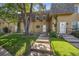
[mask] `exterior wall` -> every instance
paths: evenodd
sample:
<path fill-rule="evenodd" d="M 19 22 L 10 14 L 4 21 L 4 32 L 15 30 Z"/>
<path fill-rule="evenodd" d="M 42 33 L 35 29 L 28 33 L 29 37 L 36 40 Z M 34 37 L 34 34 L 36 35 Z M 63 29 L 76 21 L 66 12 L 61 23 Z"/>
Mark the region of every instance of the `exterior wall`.
<path fill-rule="evenodd" d="M 0 19 L 0 32 L 3 32 L 3 28 L 6 27 L 8 27 L 8 24 L 5 22 L 1 20 L 3 19 Z"/>
<path fill-rule="evenodd" d="M 43 21 L 38 20 L 34 20 L 36 21 L 30 23 L 30 27 L 29 32 L 34 33 L 42 33 L 43 32 L 42 29 L 43 31 L 42 26 L 47 24 L 46 21 L 47 20 L 41 20 Z M 38 29 L 37 26 L 40 26 Z"/>
<path fill-rule="evenodd" d="M 57 30 L 58 34 L 60 31 L 60 22 L 66 22 L 66 28 L 67 32 L 70 32 L 71 30 L 71 24 L 72 18 L 71 20 L 70 15 L 66 15 L 64 16 L 60 16 L 58 17 Z"/>
<path fill-rule="evenodd" d="M 68 15 L 64 15 L 60 16 L 59 14 L 58 18 L 57 27 L 57 31 L 59 34 L 60 30 L 60 22 L 66 22 L 66 33 L 71 33 L 72 31 L 72 22 L 75 21 L 79 21 L 79 14 L 75 13 L 74 14 Z M 54 17 L 53 19 L 52 17 L 52 22 L 55 21 Z M 52 32 L 54 28 L 54 27 L 53 25 L 52 28 Z M 55 30 L 54 29 L 54 31 L 55 31 Z"/>
<path fill-rule="evenodd" d="M 17 25 L 13 24 L 15 23 L 10 23 L 8 27 L 11 32 L 17 32 Z"/>
<path fill-rule="evenodd" d="M 3 28 L 7 27 L 11 32 L 16 32 L 16 25 L 13 23 L 9 23 L 9 24 L 4 21 L 3 22 L 1 18 L 0 23 L 0 32 L 3 32 Z"/>

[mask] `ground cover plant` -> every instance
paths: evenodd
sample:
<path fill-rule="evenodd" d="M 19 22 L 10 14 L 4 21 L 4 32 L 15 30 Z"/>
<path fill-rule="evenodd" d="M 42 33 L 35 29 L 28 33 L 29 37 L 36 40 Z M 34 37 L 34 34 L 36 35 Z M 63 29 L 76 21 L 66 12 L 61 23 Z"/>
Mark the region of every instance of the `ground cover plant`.
<path fill-rule="evenodd" d="M 13 55 L 21 56 L 22 55 L 27 55 L 29 50 L 30 50 L 30 45 L 35 41 L 37 37 L 35 35 L 27 36 L 26 36 L 22 34 L 11 34 L 7 36 L 0 37 L 0 46 L 1 46 L 7 50 Z"/>

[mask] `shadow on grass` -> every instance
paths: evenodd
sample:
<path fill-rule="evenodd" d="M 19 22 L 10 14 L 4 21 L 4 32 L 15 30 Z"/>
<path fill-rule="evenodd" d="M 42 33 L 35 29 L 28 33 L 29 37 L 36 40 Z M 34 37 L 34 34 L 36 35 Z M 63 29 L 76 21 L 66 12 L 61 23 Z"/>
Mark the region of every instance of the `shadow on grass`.
<path fill-rule="evenodd" d="M 14 34 L 4 37 L 0 38 L 0 46 L 2 46 L 7 50 L 13 55 L 18 55 L 19 56 L 23 55 L 27 55 L 29 48 L 31 44 L 31 42 L 36 40 L 36 37 L 34 36 L 25 36 L 22 34 Z"/>

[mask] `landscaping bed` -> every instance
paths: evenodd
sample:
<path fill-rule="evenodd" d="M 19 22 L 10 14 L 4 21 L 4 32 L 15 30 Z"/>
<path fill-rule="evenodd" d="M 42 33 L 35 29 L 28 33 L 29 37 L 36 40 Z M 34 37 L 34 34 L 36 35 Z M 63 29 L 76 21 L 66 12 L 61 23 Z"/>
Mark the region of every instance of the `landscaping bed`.
<path fill-rule="evenodd" d="M 30 50 L 30 45 L 36 40 L 37 36 L 33 35 L 29 36 L 26 36 L 22 34 L 13 34 L 3 37 L 0 38 L 0 46 L 1 46 L 7 50 L 13 55 L 21 56 L 22 55 L 27 55 L 29 50 Z"/>
<path fill-rule="evenodd" d="M 68 42 L 62 38 L 56 36 L 52 37 L 54 36 L 50 37 L 50 41 L 52 49 L 52 50 L 55 54 L 57 56 L 79 56 L 79 49 L 75 47 Z"/>

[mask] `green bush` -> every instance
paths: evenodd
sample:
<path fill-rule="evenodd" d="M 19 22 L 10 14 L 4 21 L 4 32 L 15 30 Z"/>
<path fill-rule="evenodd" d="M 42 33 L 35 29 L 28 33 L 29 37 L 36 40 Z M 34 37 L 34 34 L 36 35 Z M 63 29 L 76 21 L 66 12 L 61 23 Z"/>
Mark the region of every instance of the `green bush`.
<path fill-rule="evenodd" d="M 75 31 L 71 33 L 73 35 L 78 38 L 79 38 L 79 31 Z"/>
<path fill-rule="evenodd" d="M 57 33 L 55 32 L 50 32 L 49 35 L 51 37 L 57 38 Z"/>

